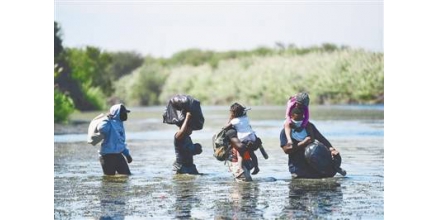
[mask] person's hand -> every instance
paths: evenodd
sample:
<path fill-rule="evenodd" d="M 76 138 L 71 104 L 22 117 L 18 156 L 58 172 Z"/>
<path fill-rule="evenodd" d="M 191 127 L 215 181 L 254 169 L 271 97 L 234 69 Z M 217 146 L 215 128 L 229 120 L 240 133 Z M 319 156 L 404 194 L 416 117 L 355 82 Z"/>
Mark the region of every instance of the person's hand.
<path fill-rule="evenodd" d="M 291 143 L 287 143 L 286 145 L 282 147 L 282 148 L 285 153 L 286 154 L 287 154 L 291 153 L 293 148 L 293 144 Z"/>
<path fill-rule="evenodd" d="M 132 162 L 132 158 L 131 155 L 128 155 L 126 158 L 128 163 L 131 163 Z"/>
<path fill-rule="evenodd" d="M 307 144 L 313 143 L 312 142 L 312 140 L 310 136 L 308 136 L 304 139 L 304 143 Z"/>
<path fill-rule="evenodd" d="M 186 112 L 186 116 L 189 117 L 191 116 L 191 114 L 188 110 L 188 112 Z"/>
<path fill-rule="evenodd" d="M 331 148 L 329 149 L 330 151 L 332 156 L 335 156 L 339 154 L 339 153 L 335 148 Z"/>

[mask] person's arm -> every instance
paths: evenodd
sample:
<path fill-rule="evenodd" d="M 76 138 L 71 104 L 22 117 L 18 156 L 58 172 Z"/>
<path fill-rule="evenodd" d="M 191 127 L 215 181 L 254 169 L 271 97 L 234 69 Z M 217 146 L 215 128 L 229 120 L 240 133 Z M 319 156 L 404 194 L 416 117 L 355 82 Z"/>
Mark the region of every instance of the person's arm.
<path fill-rule="evenodd" d="M 297 143 L 299 144 L 297 144 L 299 148 L 305 148 L 308 144 L 312 143 L 312 140 L 310 136 L 307 136 L 305 139 L 299 142 Z"/>
<path fill-rule="evenodd" d="M 229 141 L 229 142 L 232 147 L 233 148 L 239 152 L 237 153 L 243 154 L 246 146 L 238 139 L 236 130 L 234 129 L 228 129 L 226 132 L 226 136 Z"/>
<path fill-rule="evenodd" d="M 285 130 L 283 129 L 280 134 L 280 144 L 285 154 L 290 154 L 295 153 L 302 148 L 305 148 L 308 144 L 312 143 L 312 140 L 310 136 L 307 136 L 303 141 L 297 142 L 296 140 L 289 143 L 286 141 L 288 140 L 287 137 Z"/>
<path fill-rule="evenodd" d="M 290 119 L 290 114 L 293 107 L 296 103 L 296 99 L 293 95 L 293 97 L 290 97 L 287 102 L 286 105 L 286 115 L 285 113 L 286 119 Z"/>
<path fill-rule="evenodd" d="M 122 153 L 126 158 L 128 163 L 131 163 L 132 162 L 132 158 L 129 152 L 129 150 L 130 149 L 126 148 L 122 151 Z"/>
<path fill-rule="evenodd" d="M 286 133 L 284 129 L 282 129 L 280 133 L 280 145 L 286 155 L 287 154 L 295 153 L 299 148 L 296 141 L 294 142 L 296 143 L 288 143 L 287 141 L 287 137 Z"/>
<path fill-rule="evenodd" d="M 106 137 L 109 132 L 111 127 L 110 122 L 106 119 L 103 120 L 103 121 L 98 124 L 97 129 L 102 135 L 103 133 Z"/>
<path fill-rule="evenodd" d="M 289 154 L 294 152 L 293 149 L 293 144 L 291 143 L 287 143 L 287 144 L 282 146 L 282 148 L 285 154 Z"/>
<path fill-rule="evenodd" d="M 296 141 L 292 143 L 287 143 L 284 147 L 283 145 L 283 149 L 286 154 L 295 153 L 299 150 L 306 147 L 308 144 L 312 143 L 312 142 L 310 137 L 306 137 L 303 141 L 297 142 Z"/>
<path fill-rule="evenodd" d="M 315 140 L 315 135 L 311 124 L 309 123 L 308 123 L 305 128 L 308 136 L 311 138 L 311 142 L 312 144 Z"/>
<path fill-rule="evenodd" d="M 284 123 L 284 128 L 285 134 L 287 138 L 287 143 L 292 143 L 291 132 L 292 130 L 290 126 L 290 120 L 288 121 L 287 119 Z"/>
<path fill-rule="evenodd" d="M 243 153 L 246 147 L 238 138 L 239 137 L 232 137 L 230 138 L 229 138 L 231 146 L 237 150 L 238 152 Z"/>
<path fill-rule="evenodd" d="M 230 123 L 230 119 L 229 122 L 223 127 L 221 128 L 224 130 L 226 130 L 232 128 L 232 124 Z"/>
<path fill-rule="evenodd" d="M 322 143 L 328 148 L 332 147 L 331 143 L 321 134 L 314 124 L 310 123 L 309 123 L 311 127 L 311 131 L 312 130 L 315 137 L 318 141 Z"/>
<path fill-rule="evenodd" d="M 186 132 L 188 128 L 189 121 L 191 117 L 191 113 L 187 111 L 186 116 L 182 125 L 179 130 L 176 134 L 175 136 L 177 140 L 181 140 L 184 136 L 184 135 Z"/>
<path fill-rule="evenodd" d="M 313 124 L 309 123 L 311 126 L 313 130 L 314 135 L 316 139 L 327 147 L 330 151 L 333 157 L 334 156 L 339 154 L 339 153 L 331 144 L 319 131 Z"/>

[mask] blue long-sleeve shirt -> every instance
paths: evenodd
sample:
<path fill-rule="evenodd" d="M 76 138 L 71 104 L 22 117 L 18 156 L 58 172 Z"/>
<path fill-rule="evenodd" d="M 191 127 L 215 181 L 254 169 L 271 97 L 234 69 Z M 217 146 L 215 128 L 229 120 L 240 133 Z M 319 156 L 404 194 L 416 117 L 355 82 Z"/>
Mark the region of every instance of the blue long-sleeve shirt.
<path fill-rule="evenodd" d="M 123 123 L 120 119 L 120 112 L 121 104 L 111 106 L 110 112 L 107 118 L 102 121 L 98 126 L 99 132 L 104 135 L 104 139 L 101 145 L 100 154 L 102 155 L 109 154 L 122 153 L 126 156 L 130 155 L 129 154 L 129 150 L 125 141 L 125 131 Z"/>

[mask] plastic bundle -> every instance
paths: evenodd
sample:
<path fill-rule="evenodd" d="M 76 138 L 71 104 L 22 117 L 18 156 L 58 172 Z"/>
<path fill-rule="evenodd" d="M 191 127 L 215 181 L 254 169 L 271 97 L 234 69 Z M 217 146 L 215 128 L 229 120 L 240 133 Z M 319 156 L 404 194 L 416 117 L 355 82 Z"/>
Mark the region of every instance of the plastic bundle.
<path fill-rule="evenodd" d="M 204 117 L 200 105 L 200 101 L 188 95 L 176 95 L 170 99 L 163 114 L 163 123 L 174 124 L 178 126 L 182 125 L 185 118 L 187 112 L 190 112 L 192 116 L 189 122 L 189 127 L 194 130 L 202 130 L 204 123 Z"/>
<path fill-rule="evenodd" d="M 316 140 L 312 143 L 308 145 L 305 149 L 305 157 L 309 165 L 315 169 L 317 171 L 324 176 L 329 177 L 335 176 L 336 172 L 334 168 L 334 163 L 330 150 L 323 144 Z"/>

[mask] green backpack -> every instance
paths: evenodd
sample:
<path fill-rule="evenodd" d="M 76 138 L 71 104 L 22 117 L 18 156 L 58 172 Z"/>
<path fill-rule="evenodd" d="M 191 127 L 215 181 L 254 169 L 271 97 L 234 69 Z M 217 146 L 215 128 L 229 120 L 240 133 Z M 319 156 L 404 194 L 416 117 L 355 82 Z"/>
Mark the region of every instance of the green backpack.
<path fill-rule="evenodd" d="M 214 154 L 213 155 L 217 160 L 221 161 L 225 161 L 228 159 L 230 152 L 231 147 L 228 139 L 226 136 L 226 131 L 227 130 L 223 129 L 222 130 L 213 136 L 212 141 Z"/>

